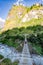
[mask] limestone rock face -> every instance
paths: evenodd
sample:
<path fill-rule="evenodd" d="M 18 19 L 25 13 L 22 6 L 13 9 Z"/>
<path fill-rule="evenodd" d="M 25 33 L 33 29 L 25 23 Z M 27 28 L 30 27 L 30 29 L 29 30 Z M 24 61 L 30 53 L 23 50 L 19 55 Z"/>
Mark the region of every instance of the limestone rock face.
<path fill-rule="evenodd" d="M 18 27 L 18 28 L 21 27 L 27 27 L 28 26 L 41 24 L 42 26 L 43 18 L 43 6 L 39 6 L 41 7 L 37 6 L 36 9 L 33 5 L 33 8 L 28 7 L 21 5 L 17 6 L 15 5 L 14 4 L 9 12 L 7 17 L 6 20 L 4 27 L 1 31 L 6 31 L 6 30 Z M 37 21 L 41 20 L 41 22 L 36 24 L 36 20 L 39 20 Z M 40 20 L 40 18 L 41 18 L 41 19 Z"/>
<path fill-rule="evenodd" d="M 21 25 L 19 25 L 21 20 L 24 16 L 26 12 L 26 7 L 19 5 L 21 6 L 17 6 L 13 5 L 13 6 L 9 12 L 7 17 L 5 25 L 3 30 L 6 30 L 14 28 L 19 26 Z"/>

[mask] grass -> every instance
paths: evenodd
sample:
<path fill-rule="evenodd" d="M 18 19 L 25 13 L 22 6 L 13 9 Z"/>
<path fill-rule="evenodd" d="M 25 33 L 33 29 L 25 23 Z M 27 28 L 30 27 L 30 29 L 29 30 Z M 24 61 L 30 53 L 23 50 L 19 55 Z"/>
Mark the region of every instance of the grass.
<path fill-rule="evenodd" d="M 1 62 L 0 65 L 18 65 L 19 61 L 18 60 L 12 63 L 11 60 L 10 60 L 6 58 L 6 59 Z"/>

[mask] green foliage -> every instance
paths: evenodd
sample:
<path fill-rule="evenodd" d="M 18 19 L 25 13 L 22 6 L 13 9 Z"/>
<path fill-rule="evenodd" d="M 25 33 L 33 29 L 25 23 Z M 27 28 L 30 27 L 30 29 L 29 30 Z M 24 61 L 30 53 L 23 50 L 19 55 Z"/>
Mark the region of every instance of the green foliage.
<path fill-rule="evenodd" d="M 0 56 L 0 59 L 4 58 L 1 54 Z"/>
<path fill-rule="evenodd" d="M 36 54 L 40 54 L 41 56 L 42 50 L 42 49 L 40 45 L 38 43 L 36 46 L 35 42 L 33 45 L 32 43 L 33 48 L 35 48 L 35 51 L 38 53 Z"/>
<path fill-rule="evenodd" d="M 1 65 L 18 65 L 19 61 L 18 60 L 12 63 L 11 60 L 6 58 L 6 59 L 3 60 L 0 64 Z"/>
<path fill-rule="evenodd" d="M 0 35 L 0 42 L 4 43 L 2 44 L 7 44 L 8 46 L 12 46 L 16 48 L 18 45 L 19 47 L 20 41 L 23 42 L 24 40 L 24 35 L 22 34 L 29 34 L 27 38 L 29 42 L 33 44 L 33 42 L 36 46 L 37 47 L 38 47 L 37 44 L 38 46 L 39 44 L 39 48 L 36 48 L 38 49 L 36 50 L 40 49 L 40 51 L 38 51 L 38 53 L 43 54 L 42 52 L 43 52 L 42 48 L 43 50 L 43 26 L 38 25 L 36 26 L 31 26 L 24 28 L 25 27 L 19 28 L 15 28 L 11 30 L 9 30 L 5 32 Z"/>
<path fill-rule="evenodd" d="M 38 54 L 42 54 L 43 56 L 43 33 L 40 34 L 39 32 L 37 35 L 33 34 L 32 33 L 28 39 L 29 42 L 32 43 L 32 46 L 35 47 L 36 51 Z"/>
<path fill-rule="evenodd" d="M 32 5 L 34 6 L 29 7 L 34 10 L 34 9 L 38 9 L 37 10 L 41 7 L 43 6 L 42 4 L 39 4 L 38 6 L 35 4 Z"/>

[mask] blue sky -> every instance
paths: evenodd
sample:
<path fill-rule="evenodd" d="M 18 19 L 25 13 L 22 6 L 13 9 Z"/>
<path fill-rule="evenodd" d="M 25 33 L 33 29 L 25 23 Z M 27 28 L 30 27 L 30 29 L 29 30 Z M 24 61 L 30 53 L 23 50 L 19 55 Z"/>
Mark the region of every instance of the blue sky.
<path fill-rule="evenodd" d="M 0 16 L 2 19 L 6 19 L 7 16 L 9 11 L 14 3 L 18 1 L 16 0 L 0 0 Z M 29 6 L 33 5 L 33 4 L 38 2 L 43 4 L 43 0 L 24 0 L 23 3 L 24 1 L 25 5 Z"/>

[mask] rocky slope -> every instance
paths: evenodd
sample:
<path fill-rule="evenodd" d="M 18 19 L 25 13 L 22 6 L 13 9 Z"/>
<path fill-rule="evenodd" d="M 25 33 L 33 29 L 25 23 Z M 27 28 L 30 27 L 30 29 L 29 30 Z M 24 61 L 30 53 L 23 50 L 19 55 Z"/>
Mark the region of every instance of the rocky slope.
<path fill-rule="evenodd" d="M 6 31 L 6 30 L 18 27 L 19 28 L 20 27 L 24 27 L 36 25 L 43 25 L 43 6 L 39 5 L 38 6 L 36 5 L 29 7 L 27 7 L 20 5 L 19 6 L 13 5 L 11 9 L 8 14 L 4 28 L 0 31 Z"/>

